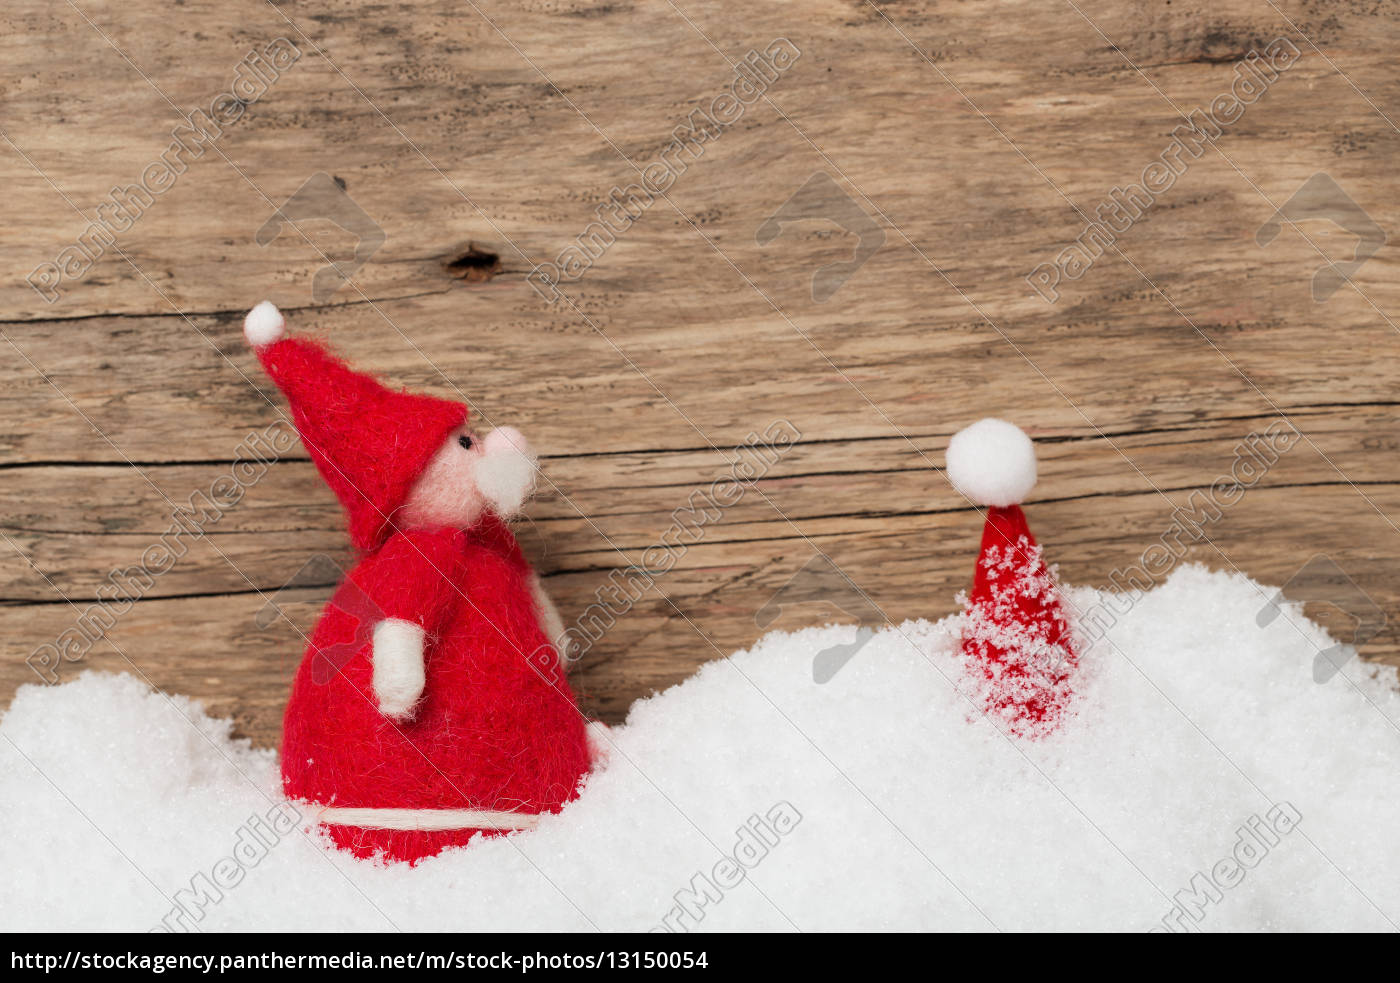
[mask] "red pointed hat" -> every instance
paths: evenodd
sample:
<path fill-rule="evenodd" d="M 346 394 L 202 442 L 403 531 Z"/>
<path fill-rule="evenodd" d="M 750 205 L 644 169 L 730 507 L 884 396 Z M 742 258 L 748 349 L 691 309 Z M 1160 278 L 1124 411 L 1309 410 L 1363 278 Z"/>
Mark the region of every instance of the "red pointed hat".
<path fill-rule="evenodd" d="M 965 603 L 962 642 L 962 659 L 985 710 L 1015 735 L 1037 737 L 1050 733 L 1065 716 L 1071 697 L 1071 679 L 1078 657 L 1058 582 L 1030 531 L 1020 504 L 1036 482 L 1036 461 L 1033 443 L 1017 426 L 1002 420 L 985 418 L 953 436 L 947 451 L 947 472 L 955 488 L 975 504 L 988 507 L 972 591 Z"/>
<path fill-rule="evenodd" d="M 287 397 L 296 428 L 312 460 L 347 512 L 352 543 L 365 552 L 379 547 L 390 532 L 389 518 L 404 502 L 415 480 L 452 431 L 466 423 L 469 408 L 457 402 L 390 389 L 369 375 L 356 372 L 318 341 L 285 337 L 285 320 L 275 306 L 264 300 L 245 317 L 244 334 L 270 377 Z"/>

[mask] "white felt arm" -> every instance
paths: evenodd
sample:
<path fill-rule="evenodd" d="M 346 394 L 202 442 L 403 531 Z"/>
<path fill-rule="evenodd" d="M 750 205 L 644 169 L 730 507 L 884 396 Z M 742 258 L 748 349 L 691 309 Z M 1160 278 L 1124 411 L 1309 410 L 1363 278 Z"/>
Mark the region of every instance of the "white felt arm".
<path fill-rule="evenodd" d="M 425 629 L 414 623 L 397 619 L 387 619 L 375 625 L 372 637 L 372 664 L 375 695 L 382 713 L 392 719 L 403 719 L 409 717 L 414 706 L 421 697 L 425 681 L 424 656 Z"/>
<path fill-rule="evenodd" d="M 565 626 L 561 616 L 556 607 L 545 591 L 538 574 L 532 572 L 530 582 L 531 590 L 537 617 L 546 636 L 554 647 L 562 665 L 567 669 L 569 664 L 566 658 L 568 639 Z"/>

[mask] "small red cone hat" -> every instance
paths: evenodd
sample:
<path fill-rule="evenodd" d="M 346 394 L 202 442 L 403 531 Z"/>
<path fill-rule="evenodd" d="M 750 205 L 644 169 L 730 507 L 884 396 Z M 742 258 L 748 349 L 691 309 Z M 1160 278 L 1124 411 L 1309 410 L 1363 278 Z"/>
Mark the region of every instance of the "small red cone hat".
<path fill-rule="evenodd" d="M 1078 657 L 1058 583 L 1030 531 L 1020 504 L 1036 482 L 1036 462 L 1033 444 L 1018 426 L 988 417 L 955 434 L 947 450 L 947 472 L 955 488 L 975 504 L 986 507 L 986 519 L 972 590 L 965 603 L 962 642 L 963 663 L 984 710 L 1009 732 L 1018 736 L 1041 737 L 1053 731 L 1065 717 L 1072 695 L 1071 684 Z"/>
<path fill-rule="evenodd" d="M 244 334 L 270 377 L 288 399 L 296 429 L 321 475 L 347 511 L 351 540 L 360 551 L 375 550 L 388 536 L 391 515 L 403 503 L 419 474 L 452 431 L 466 423 L 469 408 L 457 402 L 390 389 L 369 375 L 356 372 L 321 343 L 306 339 L 285 337 L 285 320 L 276 307 L 264 300 L 245 317 Z"/>

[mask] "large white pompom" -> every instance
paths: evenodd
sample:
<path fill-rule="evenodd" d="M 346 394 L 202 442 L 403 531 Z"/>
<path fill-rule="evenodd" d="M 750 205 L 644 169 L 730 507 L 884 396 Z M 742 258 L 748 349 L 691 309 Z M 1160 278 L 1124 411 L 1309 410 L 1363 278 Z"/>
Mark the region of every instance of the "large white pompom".
<path fill-rule="evenodd" d="M 947 474 L 956 489 L 977 505 L 1003 507 L 1021 503 L 1036 484 L 1037 466 L 1033 442 L 1018 426 L 1000 419 L 985 418 L 956 433 L 950 441 L 946 452 Z"/>
<path fill-rule="evenodd" d="M 249 344 L 256 348 L 271 344 L 281 339 L 285 332 L 285 320 L 278 308 L 269 301 L 265 300 L 256 305 L 245 317 L 244 326 L 244 334 Z"/>

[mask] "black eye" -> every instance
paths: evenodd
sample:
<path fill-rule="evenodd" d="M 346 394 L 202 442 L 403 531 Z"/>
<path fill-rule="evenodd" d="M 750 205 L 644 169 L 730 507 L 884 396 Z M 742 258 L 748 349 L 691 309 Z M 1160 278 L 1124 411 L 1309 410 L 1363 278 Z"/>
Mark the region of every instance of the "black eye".
<path fill-rule="evenodd" d="M 465 434 L 458 437 L 458 442 L 461 447 L 466 450 L 471 450 L 473 443 L 471 436 Z"/>

